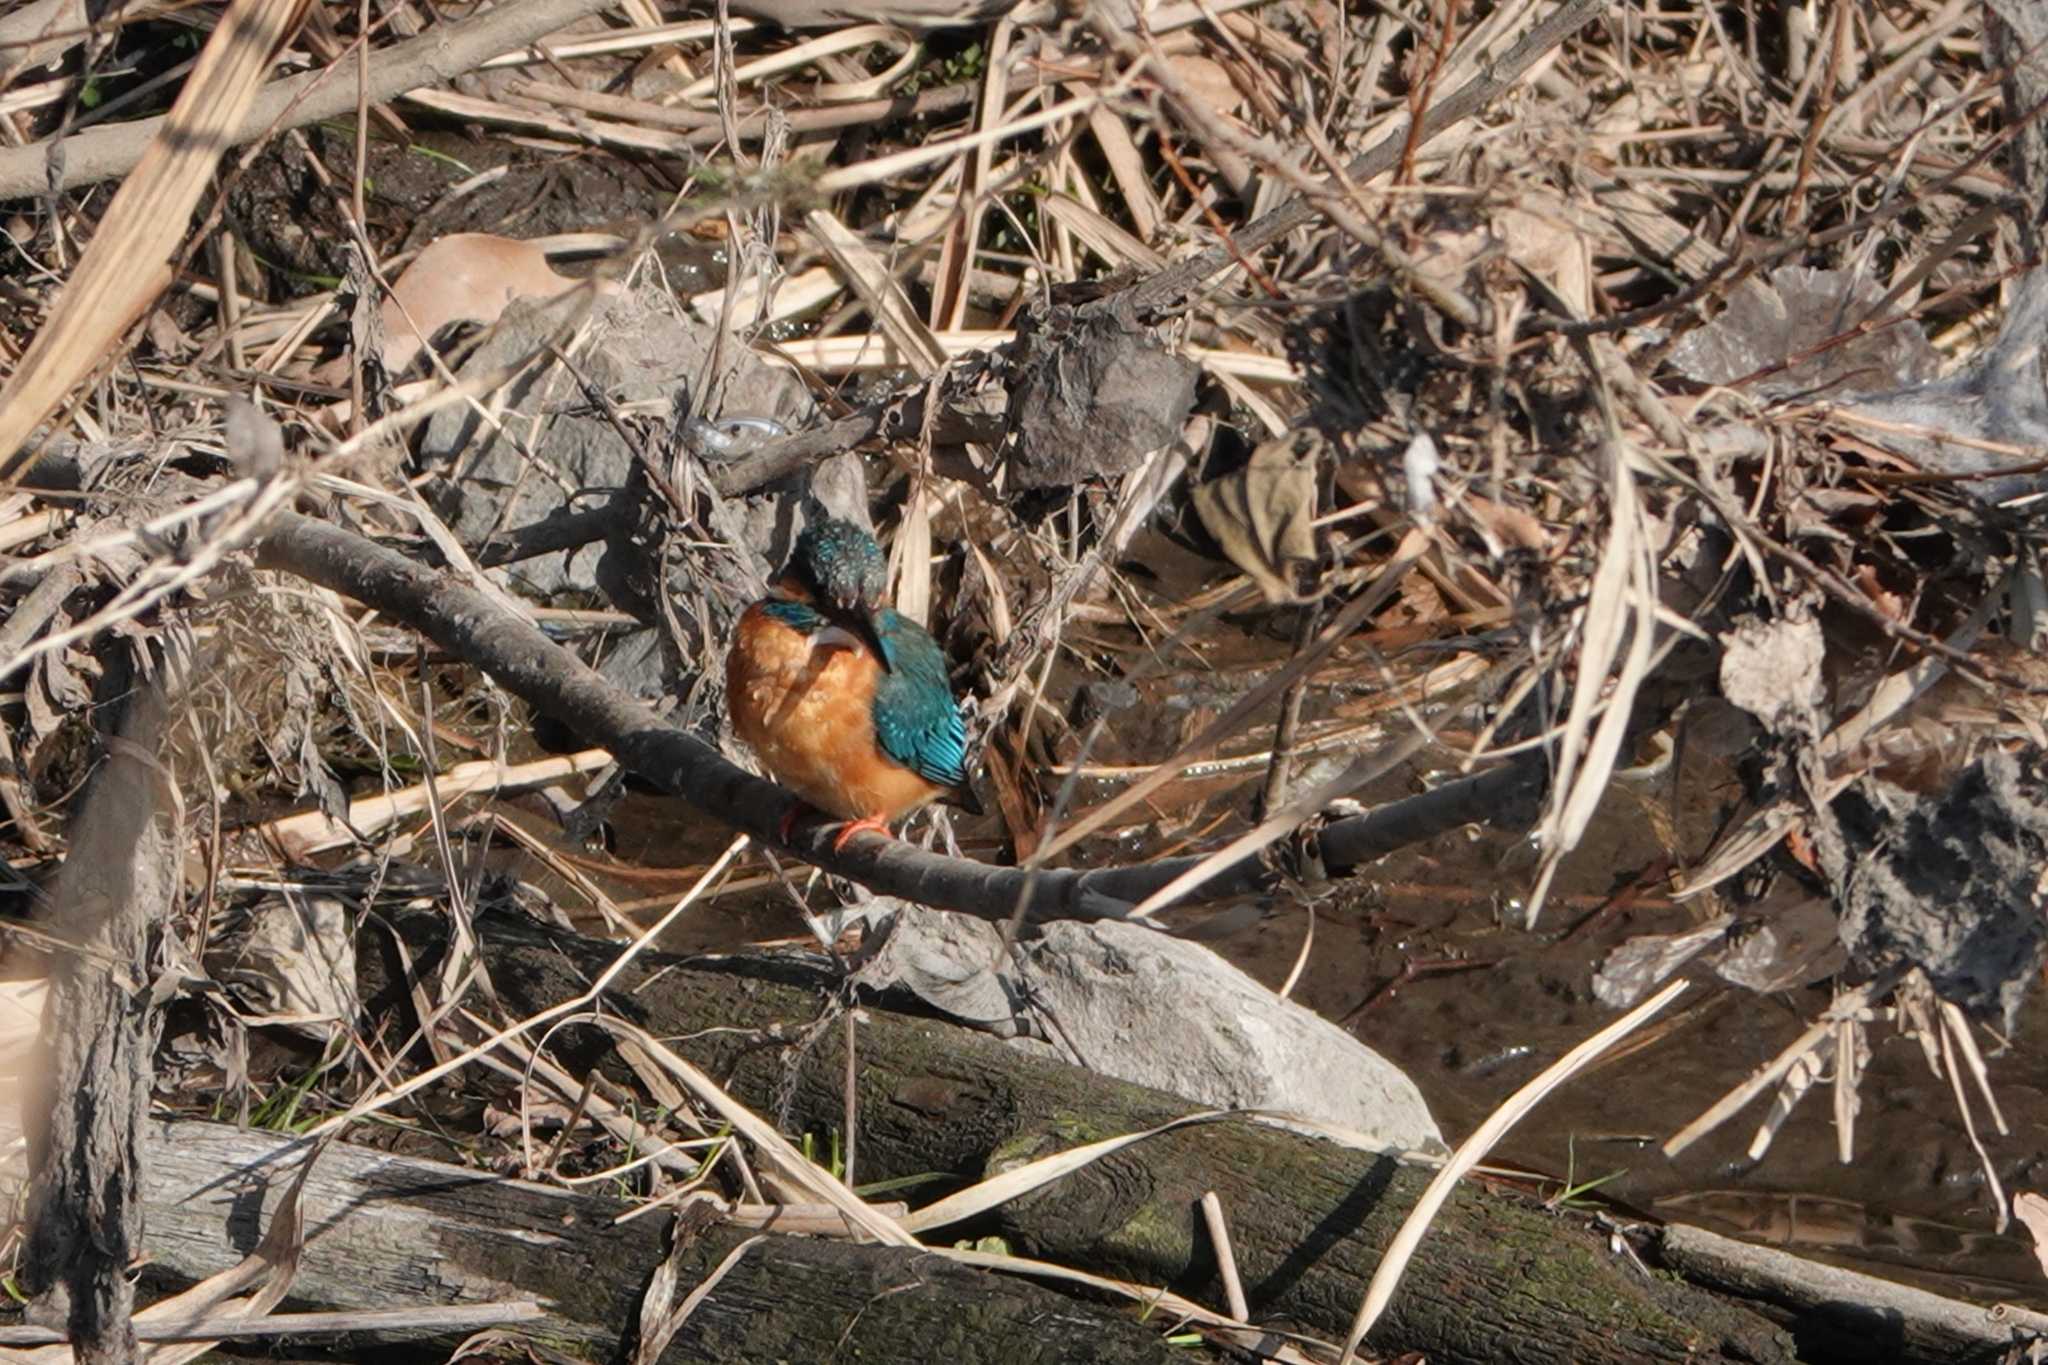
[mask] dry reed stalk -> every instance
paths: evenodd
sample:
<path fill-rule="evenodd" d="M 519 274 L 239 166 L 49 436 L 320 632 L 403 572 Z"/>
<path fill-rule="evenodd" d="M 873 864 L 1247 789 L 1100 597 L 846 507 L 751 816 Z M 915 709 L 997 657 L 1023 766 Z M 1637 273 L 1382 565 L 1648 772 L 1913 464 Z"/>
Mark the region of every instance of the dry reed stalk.
<path fill-rule="evenodd" d="M 50 316 L 0 390 L 0 487 L 16 480 L 36 453 L 27 443 L 30 435 L 90 375 L 115 357 L 120 339 L 171 282 L 171 264 L 216 164 L 251 105 L 274 52 L 295 30 L 308 0 L 233 0 L 184 84 L 160 132 L 106 209 L 93 240 L 72 272 Z"/>

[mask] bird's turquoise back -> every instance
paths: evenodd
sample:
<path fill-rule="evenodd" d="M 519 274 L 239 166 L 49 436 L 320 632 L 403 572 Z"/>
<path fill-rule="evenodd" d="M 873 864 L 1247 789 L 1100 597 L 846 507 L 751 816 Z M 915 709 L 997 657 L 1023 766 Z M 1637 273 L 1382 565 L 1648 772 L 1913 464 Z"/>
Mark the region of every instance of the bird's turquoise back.
<path fill-rule="evenodd" d="M 876 736 L 885 754 L 930 781 L 953 789 L 967 786 L 967 730 L 951 689 L 946 659 L 936 641 L 922 626 L 886 606 L 876 614 L 875 623 L 888 668 L 878 677 L 873 709 Z"/>

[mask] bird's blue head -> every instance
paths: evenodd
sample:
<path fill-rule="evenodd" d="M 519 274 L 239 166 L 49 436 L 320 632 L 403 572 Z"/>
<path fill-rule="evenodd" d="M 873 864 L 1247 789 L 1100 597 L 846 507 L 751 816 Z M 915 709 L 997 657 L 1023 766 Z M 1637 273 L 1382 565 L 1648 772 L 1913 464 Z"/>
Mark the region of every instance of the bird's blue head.
<path fill-rule="evenodd" d="M 891 668 L 877 629 L 876 614 L 882 607 L 886 588 L 886 559 L 873 536 L 851 522 L 834 518 L 813 523 L 802 533 L 782 574 L 784 586 L 813 604 L 824 616 L 862 638 L 885 671 Z"/>
<path fill-rule="evenodd" d="M 886 560 L 874 537 L 853 523 L 835 518 L 813 523 L 801 535 L 783 574 L 823 609 L 840 614 L 869 616 L 881 606 L 886 587 Z"/>

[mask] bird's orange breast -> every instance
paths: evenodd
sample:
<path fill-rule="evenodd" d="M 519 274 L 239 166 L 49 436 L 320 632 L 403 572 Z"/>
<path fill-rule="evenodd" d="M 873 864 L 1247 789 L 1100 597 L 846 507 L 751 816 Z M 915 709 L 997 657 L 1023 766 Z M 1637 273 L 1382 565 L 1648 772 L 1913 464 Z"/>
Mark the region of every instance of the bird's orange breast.
<path fill-rule="evenodd" d="M 943 789 L 887 757 L 877 742 L 871 709 L 881 665 L 867 649 L 850 639 L 839 643 L 830 632 L 811 637 L 772 617 L 759 602 L 742 614 L 727 663 L 728 707 L 734 730 L 753 750 L 775 779 L 820 809 L 845 819 L 877 818 L 890 822 L 940 795 Z"/>

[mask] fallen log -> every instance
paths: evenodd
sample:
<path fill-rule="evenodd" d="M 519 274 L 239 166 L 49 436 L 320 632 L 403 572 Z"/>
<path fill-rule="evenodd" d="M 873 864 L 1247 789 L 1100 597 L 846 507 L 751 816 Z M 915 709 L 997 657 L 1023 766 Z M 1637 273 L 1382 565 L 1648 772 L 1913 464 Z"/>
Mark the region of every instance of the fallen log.
<path fill-rule="evenodd" d="M 1229 1218 L 1238 1267 L 1256 1322 L 1341 1340 L 1386 1242 L 1429 1179 L 1431 1170 L 1272 1127 L 1233 1123 L 1184 1128 L 1126 1149 L 999 1211 L 992 1224 L 1018 1253 L 1168 1288 L 1201 1302 L 1221 1305 L 1224 1293 L 1197 1206 L 1204 1192 L 1217 1192 Z M 1686 1284 L 1645 1276 L 1581 1216 L 1554 1214 L 1523 1195 L 1473 1186 L 1460 1191 L 1439 1219 L 1371 1344 L 1382 1352 L 1422 1350 L 1435 1362 L 1517 1359 L 1614 1362 L 1796 1359 L 1788 1335 L 1751 1313 Z M 1004 1166 L 1102 1138 L 1148 1129 L 1202 1106 L 1011 1049 L 991 1037 L 936 1021 L 870 1008 L 858 1028 L 856 1105 L 862 1181 L 947 1172 L 964 1185 Z M 837 1010 L 838 984 L 801 959 L 746 959 L 716 972 L 652 954 L 628 966 L 606 1005 L 662 1038 L 787 1132 L 833 1132 L 843 1123 L 844 1028 L 818 1026 Z M 527 919 L 494 914 L 479 922 L 485 964 L 503 1006 L 523 1016 L 582 993 L 618 948 L 554 931 Z M 381 930 L 358 942 L 366 997 L 374 1009 L 407 1008 L 399 958 Z M 570 1026 L 550 1043 L 573 1073 L 595 1066 L 630 1084 L 604 1032 Z M 396 920 L 418 971 L 430 979 L 443 942 L 441 917 L 417 912 Z"/>
<path fill-rule="evenodd" d="M 677 1222 L 676 1301 L 700 1284 L 754 1236 L 668 1344 L 661 1360 L 749 1365 L 826 1359 L 974 1362 L 978 1365 L 1156 1365 L 1221 1358 L 1171 1344 L 1131 1308 L 1086 1303 L 1031 1282 L 962 1266 L 919 1251 L 781 1235 L 658 1215 L 614 1225 L 632 1203 L 337 1142 L 320 1151 L 300 1198 L 308 1232 L 287 1303 L 315 1308 L 356 1309 L 542 1298 L 549 1314 L 534 1334 L 551 1345 L 591 1359 L 625 1358 L 651 1276 L 670 1254 L 670 1225 Z M 181 1286 L 233 1266 L 254 1246 L 310 1145 L 290 1136 L 205 1122 L 152 1120 L 145 1126 L 144 1203 L 149 1280 Z M 320 1344 L 345 1354 L 383 1339 L 354 1334 Z"/>
<path fill-rule="evenodd" d="M 155 1003 L 148 988 L 151 937 L 169 917 L 176 898 L 179 838 L 157 755 L 165 729 L 166 705 L 158 687 L 136 683 L 122 727 L 75 823 L 51 923 L 52 941 L 66 945 L 52 970 L 49 1003 L 21 1108 L 30 1171 L 19 1263 L 22 1283 L 35 1297 L 29 1312 L 36 1325 L 65 1330 L 80 1362 L 119 1365 L 139 1357 L 130 1319 L 134 1302 L 133 1262 L 144 1232 L 136 1188 L 147 1174 L 139 1136 L 150 1101 L 156 1033 Z"/>

